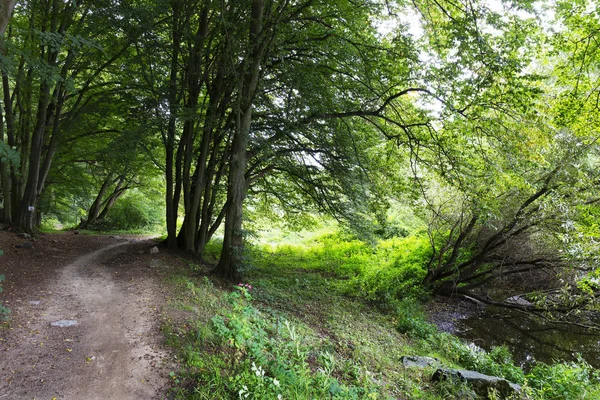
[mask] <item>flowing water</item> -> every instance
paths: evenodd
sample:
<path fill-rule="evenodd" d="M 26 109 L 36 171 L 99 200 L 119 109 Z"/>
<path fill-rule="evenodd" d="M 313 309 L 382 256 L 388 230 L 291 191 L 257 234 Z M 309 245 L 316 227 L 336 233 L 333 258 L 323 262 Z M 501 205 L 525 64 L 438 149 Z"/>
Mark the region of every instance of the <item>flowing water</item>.
<path fill-rule="evenodd" d="M 573 324 L 553 324 L 538 318 L 533 319 L 517 311 L 487 307 L 482 310 L 455 320 L 455 334 L 487 350 L 492 346 L 507 345 L 513 354 L 515 363 L 526 368 L 536 361 L 551 363 L 556 360 L 563 361 L 576 361 L 579 353 L 590 365 L 596 368 L 600 368 L 600 332 L 588 330 Z"/>

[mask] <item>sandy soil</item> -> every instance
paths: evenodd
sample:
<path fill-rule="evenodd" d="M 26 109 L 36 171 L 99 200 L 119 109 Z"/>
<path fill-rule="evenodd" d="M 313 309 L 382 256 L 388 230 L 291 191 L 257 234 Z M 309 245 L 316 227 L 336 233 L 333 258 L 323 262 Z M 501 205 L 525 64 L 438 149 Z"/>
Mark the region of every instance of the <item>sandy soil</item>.
<path fill-rule="evenodd" d="M 0 259 L 0 274 L 5 274 L 4 292 L 0 298 L 12 311 L 10 323 L 0 329 L 0 400 L 9 399 L 164 399 L 167 388 L 170 356 L 161 346 L 162 338 L 160 332 L 161 308 L 165 301 L 165 292 L 155 268 L 149 268 L 158 256 L 149 255 L 148 249 L 154 245 L 150 241 L 133 238 L 76 235 L 72 233 L 57 235 L 40 235 L 35 240 L 0 231 L 0 247 L 5 253 Z M 78 324 L 68 327 L 50 326 L 58 320 L 75 320 Z"/>

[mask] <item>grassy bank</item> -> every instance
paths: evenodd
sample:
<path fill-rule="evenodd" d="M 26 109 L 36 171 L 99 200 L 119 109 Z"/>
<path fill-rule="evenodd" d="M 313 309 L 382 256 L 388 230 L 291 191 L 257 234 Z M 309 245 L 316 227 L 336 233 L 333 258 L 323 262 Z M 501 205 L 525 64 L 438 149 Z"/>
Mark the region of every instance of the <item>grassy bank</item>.
<path fill-rule="evenodd" d="M 450 335 L 439 332 L 426 321 L 420 303 L 427 298 L 417 283 L 423 274 L 419 260 L 428 255 L 422 239 L 415 237 L 386 241 L 375 247 L 330 234 L 299 245 L 253 247 L 250 251 L 246 281 L 236 285 L 225 284 L 202 275 L 202 267 L 191 264 L 168 278 L 174 294 L 166 312 L 173 317 L 164 326 L 168 344 L 176 350 L 181 369 L 172 372 L 173 396 L 180 399 L 324 399 L 465 399 L 477 397 L 468 386 L 449 382 L 436 383 L 431 380 L 433 369 L 404 368 L 400 360 L 403 355 L 421 355 L 437 357 L 446 367 L 460 367 L 506 378 L 524 386 L 518 398 L 539 399 L 600 399 L 598 373 L 582 362 L 576 364 L 558 363 L 551 366 L 540 364 L 527 375 L 513 363 L 506 347 L 485 352 Z M 213 253 L 219 254 L 216 244 Z"/>

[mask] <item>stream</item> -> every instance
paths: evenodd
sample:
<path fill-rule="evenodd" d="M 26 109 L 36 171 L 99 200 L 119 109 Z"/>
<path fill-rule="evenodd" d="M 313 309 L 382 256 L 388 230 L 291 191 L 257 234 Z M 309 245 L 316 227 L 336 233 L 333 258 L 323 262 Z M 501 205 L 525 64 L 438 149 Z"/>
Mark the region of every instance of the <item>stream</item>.
<path fill-rule="evenodd" d="M 452 322 L 453 334 L 463 338 L 487 350 L 494 346 L 506 345 L 512 352 L 515 363 L 527 369 L 536 361 L 550 364 L 556 361 L 576 361 L 578 353 L 591 365 L 596 368 L 600 368 L 600 332 L 587 330 L 576 325 L 570 324 L 554 324 L 538 318 L 532 318 L 514 310 L 491 307 L 486 307 L 477 311 L 468 313 L 455 313 Z"/>

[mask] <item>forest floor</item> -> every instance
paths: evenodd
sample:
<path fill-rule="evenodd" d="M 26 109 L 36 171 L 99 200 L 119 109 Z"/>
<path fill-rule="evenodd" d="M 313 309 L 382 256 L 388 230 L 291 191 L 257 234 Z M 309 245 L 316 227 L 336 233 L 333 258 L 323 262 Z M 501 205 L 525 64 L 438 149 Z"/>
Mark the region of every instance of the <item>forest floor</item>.
<path fill-rule="evenodd" d="M 0 296 L 1 304 L 11 309 L 10 319 L 0 328 L 0 399 L 164 399 L 169 385 L 168 370 L 174 367 L 171 356 L 162 346 L 161 322 L 164 317 L 162 309 L 168 297 L 157 265 L 163 254 L 151 255 L 148 250 L 155 245 L 150 239 L 133 236 L 91 236 L 70 232 L 59 234 L 41 234 L 31 239 L 5 231 L 0 233 L 0 249 L 5 253 L 0 258 L 0 275 L 5 274 L 4 291 Z M 58 320 L 74 320 L 77 325 L 62 327 L 50 325 Z"/>

